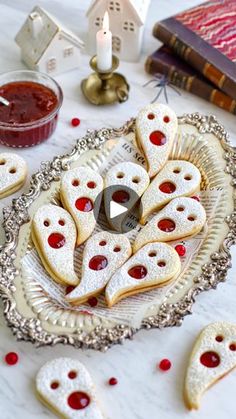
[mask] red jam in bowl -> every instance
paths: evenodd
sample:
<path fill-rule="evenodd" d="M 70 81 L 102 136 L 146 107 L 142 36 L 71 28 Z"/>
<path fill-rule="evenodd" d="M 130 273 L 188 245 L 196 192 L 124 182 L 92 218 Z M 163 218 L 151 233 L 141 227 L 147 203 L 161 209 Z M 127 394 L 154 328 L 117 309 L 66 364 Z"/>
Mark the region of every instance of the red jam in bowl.
<path fill-rule="evenodd" d="M 56 128 L 58 114 L 62 101 L 62 93 L 60 88 L 55 81 L 46 75 L 29 71 L 21 72 L 12 72 L 12 82 L 4 83 L 7 79 L 0 75 L 0 95 L 9 102 L 9 106 L 0 103 L 0 142 L 5 145 L 13 147 L 29 147 L 40 143 L 49 138 Z M 15 81 L 13 73 L 18 73 Z M 22 73 L 22 80 L 20 80 L 20 73 Z M 25 74 L 27 79 L 23 80 Z"/>

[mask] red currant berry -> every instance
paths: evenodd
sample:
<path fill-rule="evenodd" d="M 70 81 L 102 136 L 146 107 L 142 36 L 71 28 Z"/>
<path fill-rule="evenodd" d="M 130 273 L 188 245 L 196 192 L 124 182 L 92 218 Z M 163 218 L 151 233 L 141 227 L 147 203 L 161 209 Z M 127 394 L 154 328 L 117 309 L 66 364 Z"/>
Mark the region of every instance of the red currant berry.
<path fill-rule="evenodd" d="M 181 257 L 185 256 L 186 252 L 186 249 L 184 245 L 176 245 L 175 248 L 176 251 L 180 257 Z"/>
<path fill-rule="evenodd" d="M 19 358 L 17 353 L 13 352 L 10 352 L 6 354 L 5 358 L 5 362 L 9 365 L 15 365 L 18 361 Z"/>
<path fill-rule="evenodd" d="M 72 126 L 75 127 L 79 126 L 80 124 L 80 119 L 78 118 L 72 118 L 71 123 Z"/>
<path fill-rule="evenodd" d="M 196 201 L 200 202 L 200 198 L 197 196 L 192 196 L 191 198 L 196 200 Z"/>
<path fill-rule="evenodd" d="M 171 364 L 170 360 L 166 359 L 162 359 L 159 364 L 159 368 L 160 370 L 165 371 L 169 370 L 171 368 Z"/>
<path fill-rule="evenodd" d="M 118 384 L 118 380 L 114 377 L 113 377 L 109 379 L 109 385 L 113 386 L 117 384 Z"/>
<path fill-rule="evenodd" d="M 96 297 L 89 297 L 88 300 L 89 301 L 87 301 L 91 308 L 92 307 L 96 307 L 98 303 L 98 301 Z"/>

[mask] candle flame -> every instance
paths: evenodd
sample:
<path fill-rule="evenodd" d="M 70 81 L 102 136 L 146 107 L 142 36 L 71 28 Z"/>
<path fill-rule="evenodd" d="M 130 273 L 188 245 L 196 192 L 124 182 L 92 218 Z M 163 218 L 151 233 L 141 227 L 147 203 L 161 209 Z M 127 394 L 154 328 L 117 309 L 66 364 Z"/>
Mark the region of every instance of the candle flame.
<path fill-rule="evenodd" d="M 104 15 L 103 22 L 103 29 L 108 31 L 109 29 L 109 15 L 107 11 L 106 11 Z"/>

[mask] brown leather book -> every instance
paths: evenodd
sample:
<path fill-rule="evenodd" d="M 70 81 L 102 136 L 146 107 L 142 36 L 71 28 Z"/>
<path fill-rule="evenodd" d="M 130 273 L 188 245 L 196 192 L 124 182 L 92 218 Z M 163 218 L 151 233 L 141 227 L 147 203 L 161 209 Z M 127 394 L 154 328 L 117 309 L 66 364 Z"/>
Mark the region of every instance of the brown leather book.
<path fill-rule="evenodd" d="M 234 99 L 236 99 L 236 0 L 212 0 L 207 2 L 167 19 L 163 20 L 155 25 L 153 32 L 154 36 L 168 46 L 178 55 L 182 58 L 219 88 Z"/>
<path fill-rule="evenodd" d="M 158 73 L 165 75 L 172 84 L 180 88 L 190 92 L 216 105 L 221 108 L 230 112 L 236 115 L 236 101 L 224 93 L 217 89 L 215 87 L 210 81 L 205 78 L 193 68 L 177 56 L 167 47 L 164 46 L 160 48 L 147 58 L 145 66 L 147 72 L 154 75 Z"/>

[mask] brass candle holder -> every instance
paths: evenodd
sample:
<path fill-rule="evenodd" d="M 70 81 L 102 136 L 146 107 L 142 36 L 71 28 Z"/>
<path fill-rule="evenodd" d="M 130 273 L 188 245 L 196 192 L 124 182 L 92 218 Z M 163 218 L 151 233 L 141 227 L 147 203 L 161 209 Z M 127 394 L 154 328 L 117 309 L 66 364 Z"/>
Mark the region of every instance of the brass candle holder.
<path fill-rule="evenodd" d="M 91 74 L 88 78 L 82 81 L 81 86 L 83 93 L 90 103 L 97 105 L 103 105 L 112 104 L 116 102 L 121 103 L 127 101 L 129 93 L 129 85 L 123 75 L 113 72 L 118 68 L 119 64 L 119 59 L 114 54 L 112 57 L 112 68 L 107 71 L 100 71 L 97 66 L 97 56 L 93 56 L 90 61 L 90 66 L 95 72 Z"/>

